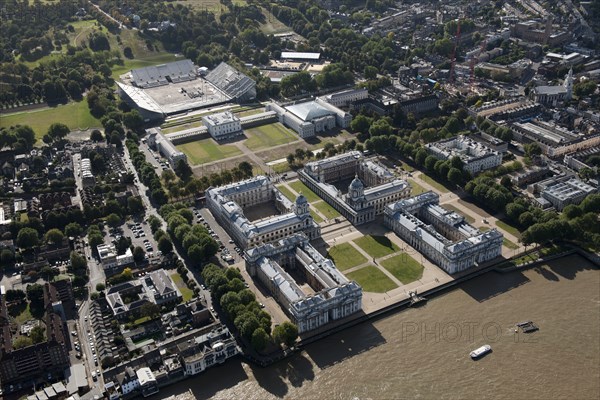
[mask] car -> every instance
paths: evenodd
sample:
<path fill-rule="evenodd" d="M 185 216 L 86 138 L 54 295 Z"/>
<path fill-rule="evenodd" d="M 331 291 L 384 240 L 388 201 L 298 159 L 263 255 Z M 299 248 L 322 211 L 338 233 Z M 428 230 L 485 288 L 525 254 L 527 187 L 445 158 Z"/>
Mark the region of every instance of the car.
<path fill-rule="evenodd" d="M 200 287 L 202 290 L 206 290 L 206 288 L 204 284 L 201 284 Z"/>
<path fill-rule="evenodd" d="M 81 359 L 82 358 L 82 354 L 81 352 L 77 352 L 75 357 L 78 359 Z"/>
<path fill-rule="evenodd" d="M 92 377 L 93 381 L 97 381 L 97 377 L 95 372 L 92 372 Z"/>
<path fill-rule="evenodd" d="M 261 308 L 265 308 L 265 305 L 263 303 L 259 303 L 259 304 Z"/>
<path fill-rule="evenodd" d="M 73 331 L 71 332 L 72 336 L 76 337 L 77 336 L 77 332 L 75 331 Z"/>
<path fill-rule="evenodd" d="M 98 366 L 98 362 L 96 358 L 94 361 L 95 366 Z"/>
<path fill-rule="evenodd" d="M 211 306 L 210 309 L 210 310 L 213 314 L 215 311 L 214 307 Z"/>
<path fill-rule="evenodd" d="M 234 240 L 231 239 L 227 242 L 230 244 L 234 244 Z"/>

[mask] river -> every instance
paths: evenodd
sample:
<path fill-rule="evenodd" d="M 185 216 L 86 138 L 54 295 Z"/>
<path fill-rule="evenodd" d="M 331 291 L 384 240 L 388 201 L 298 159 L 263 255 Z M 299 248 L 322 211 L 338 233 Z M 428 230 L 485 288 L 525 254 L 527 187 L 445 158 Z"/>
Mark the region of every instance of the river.
<path fill-rule="evenodd" d="M 505 398 L 552 399 L 560 398 L 581 399 L 600 399 L 600 271 L 580 256 L 570 256 L 530 270 L 505 274 L 491 272 L 474 279 L 445 294 L 432 299 L 425 306 L 396 313 L 371 323 L 364 323 L 310 345 L 301 353 L 267 368 L 255 367 L 237 359 L 173 386 L 162 389 L 152 400 L 191 389 L 198 399 L 361 399 L 457 399 Z M 532 320 L 541 328 L 533 334 L 514 333 L 515 322 Z M 491 344 L 493 351 L 478 361 L 471 361 L 468 352 L 484 344 Z"/>

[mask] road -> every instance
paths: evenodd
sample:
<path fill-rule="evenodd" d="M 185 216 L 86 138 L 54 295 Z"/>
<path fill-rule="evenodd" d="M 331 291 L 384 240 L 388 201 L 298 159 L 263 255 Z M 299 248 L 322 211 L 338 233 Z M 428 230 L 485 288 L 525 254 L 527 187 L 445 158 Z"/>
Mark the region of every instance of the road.
<path fill-rule="evenodd" d="M 95 8 L 100 12 L 106 16 L 108 18 L 118 24 L 120 30 L 121 29 L 127 29 L 121 22 L 117 20 L 113 17 L 104 11 L 97 5 L 89 1 L 89 4 Z"/>

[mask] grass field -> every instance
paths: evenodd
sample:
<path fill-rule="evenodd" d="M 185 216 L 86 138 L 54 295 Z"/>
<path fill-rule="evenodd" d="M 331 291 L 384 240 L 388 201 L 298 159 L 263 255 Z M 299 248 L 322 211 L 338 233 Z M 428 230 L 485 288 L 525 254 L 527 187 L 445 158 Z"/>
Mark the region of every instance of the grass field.
<path fill-rule="evenodd" d="M 332 219 L 336 218 L 341 216 L 340 215 L 338 211 L 337 211 L 327 203 L 324 201 L 320 201 L 313 204 L 313 206 L 323 215 L 328 219 Z"/>
<path fill-rule="evenodd" d="M 286 162 L 281 162 L 283 163 L 279 163 L 272 165 L 268 166 L 276 173 L 284 173 L 290 171 L 291 171 L 291 169 L 290 165 Z"/>
<path fill-rule="evenodd" d="M 193 296 L 193 291 L 187 287 L 179 273 L 172 273 L 171 277 L 173 281 L 179 289 L 182 294 L 183 301 L 186 302 L 190 300 Z"/>
<path fill-rule="evenodd" d="M 497 220 L 496 223 L 497 227 L 498 227 L 518 238 L 521 238 L 521 234 L 519 230 L 516 228 L 500 220 Z"/>
<path fill-rule="evenodd" d="M 397 285 L 382 272 L 377 268 L 373 266 L 368 266 L 346 274 L 347 278 L 355 281 L 362 287 L 364 291 L 369 292 L 383 293 L 388 291 L 397 287 Z"/>
<path fill-rule="evenodd" d="M 59 105 L 55 107 L 39 109 L 4 115 L 0 116 L 0 127 L 8 127 L 19 124 L 28 125 L 34 130 L 37 139 L 40 140 L 46 133 L 49 127 L 52 123 L 59 122 L 66 124 L 71 130 L 82 129 L 86 129 L 92 127 L 101 127 L 101 122 L 91 115 L 86 101 L 79 102 L 72 102 L 65 105 Z"/>
<path fill-rule="evenodd" d="M 296 199 L 296 195 L 289 189 L 285 186 L 283 185 L 279 185 L 278 184 L 277 189 L 281 191 L 282 194 L 290 200 L 293 201 Z"/>
<path fill-rule="evenodd" d="M 327 256 L 333 260 L 339 270 L 343 271 L 357 266 L 363 263 L 367 262 L 367 259 L 357 250 L 349 243 L 342 243 L 344 244 L 337 245 L 330 248 Z"/>
<path fill-rule="evenodd" d="M 478 228 L 481 232 L 485 232 L 491 229 L 489 226 L 480 226 L 482 227 L 478 227 Z"/>
<path fill-rule="evenodd" d="M 508 239 L 504 238 L 503 239 L 503 245 L 510 249 L 515 250 L 519 248 L 519 246 Z"/>
<path fill-rule="evenodd" d="M 395 277 L 404 284 L 408 284 L 421 278 L 423 273 L 423 266 L 406 253 L 402 253 L 392 257 L 381 262 L 381 265 Z"/>
<path fill-rule="evenodd" d="M 252 150 L 259 150 L 275 146 L 292 142 L 298 140 L 298 137 L 294 135 L 280 123 L 274 123 L 253 128 L 243 131 L 247 134 L 248 138 L 244 143 L 245 146 Z"/>
<path fill-rule="evenodd" d="M 311 206 L 309 209 L 310 214 L 313 218 L 316 223 L 318 224 L 324 221 L 322 217 L 314 211 L 313 207 Z"/>
<path fill-rule="evenodd" d="M 175 146 L 180 150 L 187 155 L 192 164 L 197 165 L 219 160 L 222 159 L 235 156 L 241 154 L 241 151 L 236 147 L 232 145 L 219 145 L 212 138 L 202 139 L 202 140 Z"/>
<path fill-rule="evenodd" d="M 375 258 L 379 258 L 399 251 L 400 249 L 385 236 L 364 236 L 353 241 L 366 252 L 370 255 Z"/>
<path fill-rule="evenodd" d="M 438 191 L 443 193 L 447 193 L 451 190 L 445 186 L 432 178 L 424 174 L 421 174 L 420 177 L 421 180 L 427 183 L 433 187 Z"/>
<path fill-rule="evenodd" d="M 307 199 L 310 203 L 312 203 L 321 200 L 318 196 L 303 183 L 300 181 L 295 181 L 288 184 L 298 193 L 302 193 Z"/>
<path fill-rule="evenodd" d="M 268 9 L 262 8 L 263 15 L 267 18 L 265 23 L 261 25 L 261 31 L 267 34 L 272 34 L 285 32 L 292 31 L 289 27 L 277 19 Z"/>
<path fill-rule="evenodd" d="M 410 184 L 412 189 L 411 190 L 411 196 L 415 196 L 419 194 L 423 193 L 426 191 L 422 186 L 417 183 L 412 179 L 408 179 L 408 181 Z"/>
<path fill-rule="evenodd" d="M 455 212 L 464 217 L 466 221 L 470 224 L 471 224 L 475 223 L 476 219 L 467 214 L 462 212 L 460 209 L 453 205 L 449 204 L 443 204 L 442 207 Z"/>

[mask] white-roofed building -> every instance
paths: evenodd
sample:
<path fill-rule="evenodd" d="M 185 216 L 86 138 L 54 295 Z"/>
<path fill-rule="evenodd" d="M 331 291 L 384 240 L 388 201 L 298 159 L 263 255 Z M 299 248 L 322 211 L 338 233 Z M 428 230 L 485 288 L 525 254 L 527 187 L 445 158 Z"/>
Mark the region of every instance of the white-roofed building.
<path fill-rule="evenodd" d="M 439 206 L 439 195 L 430 191 L 413 197 L 390 204 L 386 207 L 384 220 L 386 225 L 407 243 L 432 261 L 448 273 L 453 274 L 467 269 L 493 259 L 501 255 L 503 235 L 495 229 L 483 232 L 467 223 L 463 216 Z"/>
<path fill-rule="evenodd" d="M 447 160 L 456 156 L 460 158 L 464 164 L 463 169 L 474 175 L 479 172 L 502 165 L 502 155 L 500 152 L 493 150 L 487 146 L 468 137 L 463 135 L 458 136 L 425 145 L 427 152 L 437 158 L 443 160 Z"/>
<path fill-rule="evenodd" d="M 407 181 L 398 179 L 386 168 L 374 159 L 363 160 L 361 152 L 352 151 L 321 160 L 307 163 L 304 168 L 298 173 L 300 180 L 339 212 L 353 224 L 358 225 L 372 221 L 384 212 L 384 208 L 388 204 L 410 196 L 411 188 Z M 334 184 L 354 177 L 348 188 L 347 193 L 343 194 Z"/>
<path fill-rule="evenodd" d="M 315 62 L 320 59 L 320 53 L 310 52 L 302 52 L 283 51 L 281 54 L 280 59 L 285 60 L 293 60 L 306 61 Z"/>
<path fill-rule="evenodd" d="M 325 96 L 322 98 L 330 104 L 336 107 L 345 107 L 354 102 L 367 99 L 368 97 L 368 89 L 364 88 L 360 88 L 356 89 L 351 89 L 333 93 Z"/>
<path fill-rule="evenodd" d="M 586 183 L 574 176 L 562 176 L 564 177 L 551 178 L 536 185 L 541 189 L 541 197 L 549 201 L 557 210 L 562 210 L 566 206 L 570 204 L 580 204 L 587 195 L 597 192 L 596 188 Z"/>
<path fill-rule="evenodd" d="M 136 373 L 139 383 L 139 388 L 141 392 L 143 397 L 147 397 L 158 392 L 159 390 L 156 378 L 154 374 L 151 369 L 147 367 L 144 367 L 137 370 Z"/>
<path fill-rule="evenodd" d="M 220 187 L 208 189 L 206 193 L 207 205 L 213 215 L 221 225 L 238 244 L 241 248 L 250 248 L 286 237 L 294 233 L 303 232 L 312 240 L 320 236 L 320 228 L 310 215 L 308 203 L 305 197 L 300 194 L 294 203 L 289 200 L 264 176 L 257 176 L 250 179 Z M 269 202 L 273 202 L 280 214 L 252 222 L 244 214 L 243 208 L 257 205 Z"/>
<path fill-rule="evenodd" d="M 240 118 L 229 111 L 218 113 L 202 117 L 202 121 L 207 128 L 209 134 L 216 140 L 223 140 L 230 139 L 243 134 Z"/>
<path fill-rule="evenodd" d="M 350 281 L 339 271 L 331 260 L 324 257 L 313 247 L 309 243 L 308 239 L 302 234 L 297 234 L 278 241 L 250 249 L 245 252 L 246 267 L 251 275 L 257 277 L 270 291 L 287 313 L 293 323 L 298 326 L 299 333 L 303 333 L 320 327 L 338 319 L 344 318 L 361 310 L 362 294 L 362 289 L 355 281 Z M 292 269 L 303 276 L 305 284 L 299 285 L 285 269 Z"/>
<path fill-rule="evenodd" d="M 276 111 L 280 122 L 296 131 L 301 138 L 307 138 L 315 136 L 319 132 L 323 132 L 337 127 L 346 128 L 350 125 L 352 118 L 351 114 L 343 111 L 320 98 L 318 98 L 313 101 L 299 103 L 284 107 L 274 103 L 267 104 L 266 111 Z"/>

